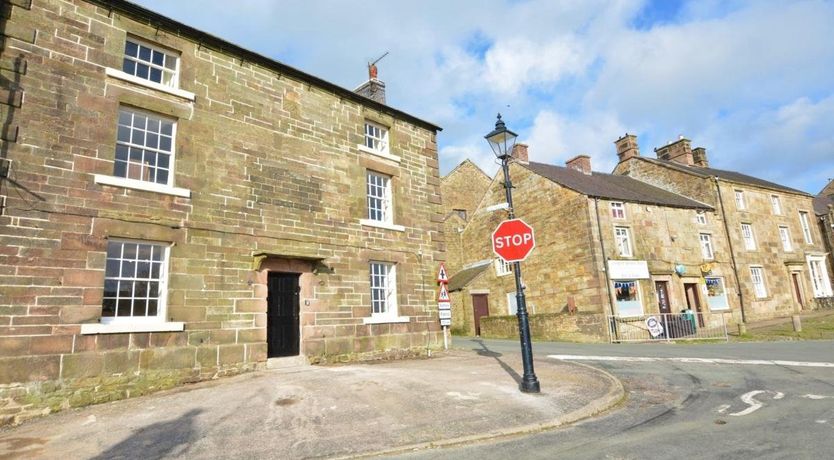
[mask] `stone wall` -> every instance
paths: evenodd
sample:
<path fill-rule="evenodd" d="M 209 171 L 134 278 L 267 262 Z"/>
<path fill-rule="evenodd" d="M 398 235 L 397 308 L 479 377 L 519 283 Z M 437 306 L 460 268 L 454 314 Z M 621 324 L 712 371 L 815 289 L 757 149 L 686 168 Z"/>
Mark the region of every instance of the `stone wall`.
<path fill-rule="evenodd" d="M 245 371 L 262 366 L 266 361 L 267 271 L 285 268 L 301 274 L 301 353 L 313 362 L 379 358 L 423 353 L 442 344 L 435 300 L 437 263 L 445 258 L 435 128 L 393 109 L 363 99 L 275 63 L 256 62 L 230 52 L 235 47 L 197 39 L 149 16 L 133 17 L 120 1 L 105 7 L 86 1 L 44 0 L 12 3 L 4 30 L 3 77 L 15 79 L 18 107 L 6 106 L 2 115 L 21 127 L 15 139 L 5 135 L 2 150 L 11 170 L 0 191 L 5 202 L 0 217 L 0 425 L 64 407 L 131 396 L 185 382 Z M 85 334 L 81 326 L 100 322 L 107 241 L 114 239 L 132 239 L 170 244 L 166 321 L 185 323 L 182 331 Z M 119 107 L 136 108 L 176 120 L 174 185 L 187 194 L 175 194 L 106 185 L 96 178 L 112 177 Z M 113 77 L 110 69 L 120 70 L 127 35 L 180 53 L 179 93 Z M 398 314 L 408 322 L 370 323 L 369 260 L 396 263 Z M 394 229 L 360 224 L 367 217 L 366 176 L 368 169 L 392 176 Z M 361 151 L 365 119 L 388 127 L 391 158 Z"/>
<path fill-rule="evenodd" d="M 597 342 L 604 342 L 608 340 L 605 315 L 594 313 L 567 314 L 563 313 L 544 313 L 529 315 L 529 321 L 532 340 L 538 341 L 559 341 L 588 343 Z M 519 335 L 518 320 L 514 314 L 507 316 L 492 316 L 482 319 L 481 325 L 482 337 L 487 338 L 517 339 Z"/>
<path fill-rule="evenodd" d="M 465 160 L 457 166 L 449 173 L 441 178 L 440 188 L 443 202 L 443 207 L 446 217 L 444 230 L 446 237 L 447 249 L 446 254 L 447 258 L 446 265 L 450 273 L 454 273 L 462 268 L 462 261 L 460 260 L 462 231 L 472 217 L 472 213 L 476 210 L 484 194 L 492 181 L 479 167 L 469 160 Z"/>

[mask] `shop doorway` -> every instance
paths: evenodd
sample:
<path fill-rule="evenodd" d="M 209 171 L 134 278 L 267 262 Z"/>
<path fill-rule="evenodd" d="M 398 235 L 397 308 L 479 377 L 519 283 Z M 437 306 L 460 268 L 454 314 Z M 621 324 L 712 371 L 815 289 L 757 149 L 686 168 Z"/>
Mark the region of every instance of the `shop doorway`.
<path fill-rule="evenodd" d="M 700 300 L 698 292 L 698 283 L 684 283 L 684 287 L 687 307 L 690 311 L 695 312 L 698 318 L 699 327 L 704 327 L 704 322 Z"/>

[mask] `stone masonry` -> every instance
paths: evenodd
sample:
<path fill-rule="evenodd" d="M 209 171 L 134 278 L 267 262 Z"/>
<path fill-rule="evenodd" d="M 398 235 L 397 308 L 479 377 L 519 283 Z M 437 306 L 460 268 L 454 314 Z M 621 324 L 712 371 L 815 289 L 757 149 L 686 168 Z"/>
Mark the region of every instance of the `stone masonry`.
<path fill-rule="evenodd" d="M 267 360 L 268 272 L 298 273 L 300 355 L 314 362 L 420 355 L 442 343 L 434 298 L 437 263 L 445 258 L 436 139 L 436 126 L 123 1 L 17 0 L 3 3 L 3 45 L 0 63 L 4 95 L 0 199 L 0 426 L 55 410 L 138 395 L 179 384 L 262 368 Z M 169 247 L 165 316 L 150 328 L 132 324 L 119 333 L 101 324 L 107 243 L 116 240 L 157 242 Z M 119 109 L 126 107 L 176 121 L 172 170 L 174 187 L 162 190 L 112 184 Z M 127 36 L 172 52 L 179 57 L 179 87 L 174 91 L 120 77 Z M 372 321 L 369 264 L 373 260 L 396 266 L 396 322 Z M 359 221 L 368 217 L 367 170 L 391 177 L 393 225 L 366 225 Z M 362 150 L 366 120 L 387 128 L 390 154 L 380 156 Z"/>

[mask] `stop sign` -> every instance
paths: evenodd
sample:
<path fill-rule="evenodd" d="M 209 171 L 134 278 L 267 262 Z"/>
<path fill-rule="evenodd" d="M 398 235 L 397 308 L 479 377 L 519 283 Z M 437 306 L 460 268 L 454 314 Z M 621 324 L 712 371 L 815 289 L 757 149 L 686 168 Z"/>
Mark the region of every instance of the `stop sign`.
<path fill-rule="evenodd" d="M 535 245 L 534 233 L 533 228 L 520 219 L 512 219 L 501 222 L 492 235 L 492 243 L 494 252 L 500 257 L 508 262 L 523 261 L 531 252 Z"/>

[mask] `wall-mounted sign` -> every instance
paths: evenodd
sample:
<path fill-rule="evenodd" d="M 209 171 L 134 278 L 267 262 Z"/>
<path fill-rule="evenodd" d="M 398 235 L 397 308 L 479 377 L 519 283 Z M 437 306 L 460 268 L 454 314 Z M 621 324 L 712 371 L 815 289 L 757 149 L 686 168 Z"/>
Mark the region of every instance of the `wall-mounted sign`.
<path fill-rule="evenodd" d="M 645 261 L 635 261 L 609 260 L 608 263 L 609 275 L 611 279 L 650 279 L 647 262 Z"/>

